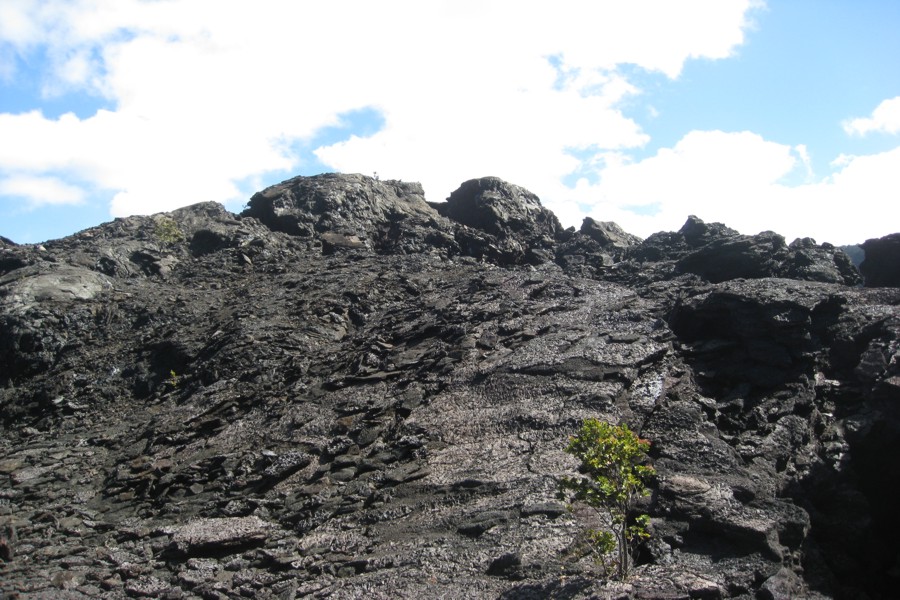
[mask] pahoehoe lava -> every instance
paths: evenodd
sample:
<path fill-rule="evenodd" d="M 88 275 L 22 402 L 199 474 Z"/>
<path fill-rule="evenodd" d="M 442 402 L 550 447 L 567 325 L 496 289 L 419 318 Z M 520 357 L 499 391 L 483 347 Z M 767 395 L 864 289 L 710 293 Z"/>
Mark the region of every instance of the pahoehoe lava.
<path fill-rule="evenodd" d="M 860 271 L 842 249 L 806 238 L 789 243 L 773 231 L 751 236 L 691 216 L 681 230 L 638 239 L 613 223 L 586 219 L 580 230 L 565 229 L 533 193 L 493 177 L 467 181 L 443 203 L 427 202 L 420 184 L 329 174 L 291 179 L 255 194 L 241 215 L 207 202 L 160 215 L 123 218 L 39 246 L 0 242 L 0 598 L 662 598 L 892 598 L 900 587 L 898 498 L 900 437 L 900 234 L 866 242 Z M 645 504 L 653 530 L 630 580 L 607 583 L 568 551 L 589 517 L 556 501 L 557 480 L 576 466 L 562 448 L 586 416 L 626 423 L 652 443 L 651 459 L 659 475 Z"/>

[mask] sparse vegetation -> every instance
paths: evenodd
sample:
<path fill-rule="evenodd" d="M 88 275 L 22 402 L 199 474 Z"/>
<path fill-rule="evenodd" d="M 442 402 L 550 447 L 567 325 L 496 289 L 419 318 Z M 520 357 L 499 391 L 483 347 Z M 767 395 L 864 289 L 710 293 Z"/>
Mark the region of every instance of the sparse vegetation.
<path fill-rule="evenodd" d="M 179 378 L 177 374 L 174 370 L 170 370 L 169 377 L 167 381 L 173 390 L 177 390 L 179 383 Z"/>
<path fill-rule="evenodd" d="M 560 482 L 559 495 L 561 499 L 582 503 L 594 510 L 603 526 L 587 529 L 577 542 L 576 547 L 584 555 L 591 555 L 607 576 L 612 570 L 618 578 L 623 579 L 629 574 L 638 545 L 649 537 L 649 514 L 634 514 L 638 498 L 650 494 L 646 484 L 655 473 L 653 468 L 645 464 L 650 442 L 642 439 L 624 424 L 616 426 L 594 419 L 586 419 L 577 435 L 571 438 L 565 451 L 580 460 L 580 476 L 563 478 Z"/>
<path fill-rule="evenodd" d="M 169 217 L 162 217 L 157 219 L 154 229 L 154 235 L 159 242 L 167 246 L 171 246 L 184 240 L 184 234 L 178 226 L 175 220 Z"/>

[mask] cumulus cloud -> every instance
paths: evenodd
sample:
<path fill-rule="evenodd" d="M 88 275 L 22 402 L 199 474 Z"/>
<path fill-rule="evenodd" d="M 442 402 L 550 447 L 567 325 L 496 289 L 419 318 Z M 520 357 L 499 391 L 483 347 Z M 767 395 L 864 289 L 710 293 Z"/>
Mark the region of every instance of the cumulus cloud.
<path fill-rule="evenodd" d="M 870 117 L 852 119 L 844 122 L 843 127 L 846 132 L 851 135 L 864 135 L 874 132 L 881 132 L 891 134 L 900 133 L 900 96 L 882 101 L 875 109 Z"/>
<path fill-rule="evenodd" d="M 53 177 L 39 177 L 18 175 L 0 179 L 0 196 L 8 196 L 25 199 L 29 208 L 47 205 L 82 204 L 85 195 L 82 189 Z"/>
<path fill-rule="evenodd" d="M 292 175 L 313 157 L 330 169 L 421 181 L 430 200 L 442 200 L 465 179 L 493 174 L 533 190 L 569 226 L 586 216 L 615 221 L 639 235 L 680 227 L 691 212 L 753 234 L 774 224 L 789 238 L 814 234 L 834 243 L 860 242 L 860 214 L 879 214 L 879 223 L 895 224 L 900 150 L 869 156 L 844 156 L 827 179 L 815 180 L 806 146 L 781 144 L 750 132 L 693 131 L 641 161 L 632 158 L 651 138 L 622 108 L 642 101 L 642 89 L 628 74 L 635 68 L 676 79 L 689 59 L 727 59 L 741 44 L 758 0 L 633 0 L 618 2 L 563 0 L 552 4 L 506 0 L 475 2 L 417 0 L 225 3 L 215 0 L 4 0 L 0 5 L 0 76 L 15 77 L 22 58 L 39 51 L 48 64 L 41 76 L 45 94 L 63 96 L 72 90 L 104 98 L 107 108 L 90 115 L 49 118 L 39 111 L 0 115 L 0 193 L 34 202 L 76 202 L 99 190 L 111 199 L 113 216 L 161 211 L 204 200 L 242 202 L 270 174 Z M 847 132 L 897 131 L 900 98 L 884 101 L 869 118 L 847 122 Z M 379 116 L 378 128 L 318 143 L 320 133 L 358 110 Z"/>
<path fill-rule="evenodd" d="M 16 47 L 25 47 L 35 42 L 39 37 L 39 26 L 34 19 L 33 9 L 28 0 L 9 0 L 0 4 L 0 43 Z"/>
<path fill-rule="evenodd" d="M 44 77 L 45 93 L 59 95 L 75 89 L 104 97 L 111 108 L 82 119 L 70 114 L 52 120 L 37 112 L 0 116 L 0 173 L 63 174 L 113 194 L 113 215 L 158 211 L 201 200 L 232 201 L 246 197 L 240 183 L 268 173 L 296 170 L 302 158 L 295 149 L 351 111 L 370 109 L 382 115 L 384 126 L 369 137 L 351 137 L 319 148 L 315 156 L 331 168 L 422 181 L 430 197 L 443 198 L 465 178 L 496 174 L 541 192 L 557 189 L 559 178 L 583 168 L 601 154 L 643 145 L 648 137 L 618 106 L 622 99 L 641 92 L 616 68 L 624 63 L 676 78 L 689 58 L 726 58 L 742 43 L 752 0 L 632 0 L 625 2 L 562 0 L 554 4 L 497 0 L 474 3 L 397 0 L 376 3 L 360 0 L 323 3 L 181 1 L 97 0 L 8 1 L 2 4 L 1 45 L 18 57 L 40 47 L 50 63 Z"/>
<path fill-rule="evenodd" d="M 752 229 L 771 221 L 771 215 L 758 214 L 759 203 L 769 196 L 768 191 L 802 163 L 803 155 L 794 148 L 768 141 L 750 132 L 691 131 L 672 148 L 662 148 L 654 156 L 634 163 L 625 156 L 610 157 L 599 170 L 599 182 L 592 185 L 585 180 L 576 186 L 574 200 L 585 212 L 603 220 L 615 220 L 628 230 L 642 236 L 664 229 L 671 230 L 678 229 L 689 214 L 698 214 L 702 219 L 744 224 L 745 229 Z"/>
<path fill-rule="evenodd" d="M 643 161 L 611 160 L 601 169 L 599 182 L 591 185 L 584 179 L 571 190 L 560 187 L 555 191 L 562 211 L 568 210 L 571 216 L 588 215 L 598 219 L 616 221 L 627 230 L 644 237 L 661 230 L 678 230 L 689 214 L 696 214 L 705 220 L 723 222 L 747 235 L 774 228 L 790 241 L 798 237 L 814 236 L 820 243 L 853 244 L 894 232 L 900 220 L 900 203 L 896 200 L 900 186 L 900 147 L 883 153 L 865 156 L 844 156 L 833 165 L 835 172 L 817 181 L 810 177 L 808 152 L 803 144 L 794 147 L 773 142 L 749 132 L 692 131 L 671 148 L 664 148 Z M 806 183 L 788 186 L 786 180 L 799 171 Z"/>
<path fill-rule="evenodd" d="M 830 231 L 833 238 L 841 243 L 855 243 L 849 240 L 863 241 L 866 237 L 880 237 L 897 231 L 897 225 L 900 221 L 900 146 L 891 150 L 873 155 L 854 157 L 848 160 L 844 167 L 821 183 L 809 187 L 809 203 L 812 210 L 809 216 L 816 226 L 826 231 Z M 833 214 L 828 214 L 828 209 L 834 210 Z"/>

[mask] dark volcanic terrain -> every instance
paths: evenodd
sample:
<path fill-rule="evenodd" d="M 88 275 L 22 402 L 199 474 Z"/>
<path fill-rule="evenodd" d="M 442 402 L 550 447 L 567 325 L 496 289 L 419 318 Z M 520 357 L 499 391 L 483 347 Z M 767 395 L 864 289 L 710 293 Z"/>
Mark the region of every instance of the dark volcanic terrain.
<path fill-rule="evenodd" d="M 862 276 L 842 250 L 807 238 L 788 243 L 772 231 L 750 237 L 691 216 L 680 231 L 655 234 L 643 242 L 611 223 L 587 219 L 579 231 L 565 230 L 532 193 L 492 177 L 465 182 L 445 203 L 426 203 L 420 185 L 351 175 L 326 175 L 288 180 L 256 194 L 240 216 L 207 202 L 162 215 L 121 219 L 42 245 L 0 245 L 0 598 L 607 598 L 682 599 L 895 598 L 900 585 L 898 494 L 900 486 L 900 234 L 866 242 Z M 577 464 L 562 448 L 586 416 L 626 423 L 653 443 L 650 458 L 659 475 L 643 508 L 651 514 L 653 536 L 641 551 L 633 576 L 625 582 L 603 582 L 592 563 L 569 552 L 590 517 L 555 500 L 557 481 Z"/>

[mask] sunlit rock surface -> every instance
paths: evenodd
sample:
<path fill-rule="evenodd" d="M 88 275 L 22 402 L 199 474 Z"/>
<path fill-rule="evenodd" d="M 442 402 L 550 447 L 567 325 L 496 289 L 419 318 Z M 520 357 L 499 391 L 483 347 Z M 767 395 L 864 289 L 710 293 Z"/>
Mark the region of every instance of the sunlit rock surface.
<path fill-rule="evenodd" d="M 892 597 L 900 583 L 896 510 L 900 445 L 900 293 L 894 280 L 866 274 L 866 286 L 842 250 L 807 239 L 789 243 L 773 232 L 750 236 L 691 217 L 682 229 L 640 240 L 611 223 L 587 219 L 579 231 L 567 230 L 526 190 L 491 177 L 467 182 L 444 203 L 426 202 L 419 184 L 334 174 L 292 179 L 257 193 L 240 216 L 210 202 L 151 217 L 121 219 L 39 247 L 0 242 L 0 596 L 52 598 L 761 598 Z M 659 474 L 644 507 L 652 517 L 653 538 L 642 548 L 631 580 L 605 582 L 592 562 L 572 555 L 573 540 L 592 518 L 555 500 L 556 480 L 576 466 L 562 447 L 586 416 L 627 423 L 652 443 L 651 459 Z M 181 234 L 177 241 L 159 239 L 160 219 L 172 219 Z M 867 261 L 879 263 L 879 245 L 866 242 Z"/>

